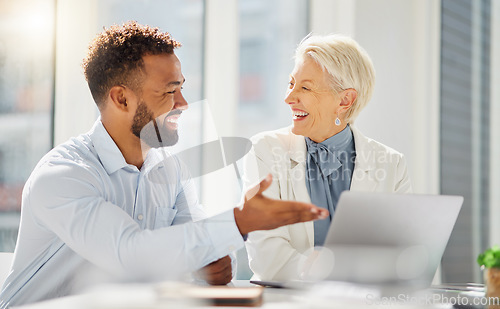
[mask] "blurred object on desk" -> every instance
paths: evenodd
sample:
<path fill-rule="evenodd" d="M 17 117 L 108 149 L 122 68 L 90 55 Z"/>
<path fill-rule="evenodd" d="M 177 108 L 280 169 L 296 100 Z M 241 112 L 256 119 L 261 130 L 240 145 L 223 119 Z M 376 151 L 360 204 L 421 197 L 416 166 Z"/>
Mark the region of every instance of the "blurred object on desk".
<path fill-rule="evenodd" d="M 157 286 L 157 290 L 160 301 L 166 300 L 187 299 L 196 303 L 212 306 L 237 306 L 250 307 L 261 306 L 263 301 L 263 287 L 245 287 L 223 286 L 199 286 L 185 285 L 185 288 L 179 289 L 179 283 L 162 283 Z"/>

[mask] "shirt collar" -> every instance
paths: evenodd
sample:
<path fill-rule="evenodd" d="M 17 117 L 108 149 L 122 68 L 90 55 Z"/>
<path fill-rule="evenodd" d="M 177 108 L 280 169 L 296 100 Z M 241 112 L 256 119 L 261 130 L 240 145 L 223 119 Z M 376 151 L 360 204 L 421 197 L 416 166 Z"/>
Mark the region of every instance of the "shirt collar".
<path fill-rule="evenodd" d="M 375 151 L 372 145 L 373 140 L 370 139 L 363 135 L 355 125 L 349 123 L 349 129 L 351 130 L 354 139 L 356 154 L 355 168 L 364 171 L 369 171 L 374 169 L 376 164 L 376 156 L 371 152 Z M 303 136 L 294 134 L 292 131 L 292 126 L 288 126 L 288 133 L 291 137 L 288 146 L 291 163 L 292 168 L 298 165 L 303 165 L 306 163 L 307 153 L 306 138 Z"/>
<path fill-rule="evenodd" d="M 89 134 L 100 161 L 108 174 L 111 174 L 122 168 L 129 166 L 118 147 L 109 134 L 103 125 L 100 116 L 95 123 Z"/>
<path fill-rule="evenodd" d="M 334 135 L 320 143 L 317 143 L 327 147 L 326 148 L 332 153 L 336 151 L 343 150 L 351 143 L 353 139 L 353 135 L 349 125 L 347 125 L 342 131 Z M 305 137 L 307 145 L 315 144 L 315 142 L 307 137 Z"/>
<path fill-rule="evenodd" d="M 163 147 L 164 148 L 153 148 L 148 151 L 146 158 L 141 169 L 142 172 L 147 173 L 160 168 L 163 168 L 167 162 L 171 164 L 176 161 L 174 157 L 167 149 Z"/>

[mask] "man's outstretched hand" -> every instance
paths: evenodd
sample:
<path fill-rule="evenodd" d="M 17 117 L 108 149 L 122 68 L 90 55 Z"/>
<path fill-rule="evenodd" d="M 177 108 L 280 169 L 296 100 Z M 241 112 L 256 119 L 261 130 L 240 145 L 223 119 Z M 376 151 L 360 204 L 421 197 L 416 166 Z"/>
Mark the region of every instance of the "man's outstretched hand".
<path fill-rule="evenodd" d="M 328 214 L 328 210 L 309 204 L 301 202 L 276 200 L 265 197 L 262 193 L 271 185 L 272 177 L 270 174 L 256 186 L 246 192 L 243 209 L 234 208 L 234 212 L 235 220 L 241 234 L 244 235 L 256 230 L 268 230 L 289 224 L 327 218 Z"/>

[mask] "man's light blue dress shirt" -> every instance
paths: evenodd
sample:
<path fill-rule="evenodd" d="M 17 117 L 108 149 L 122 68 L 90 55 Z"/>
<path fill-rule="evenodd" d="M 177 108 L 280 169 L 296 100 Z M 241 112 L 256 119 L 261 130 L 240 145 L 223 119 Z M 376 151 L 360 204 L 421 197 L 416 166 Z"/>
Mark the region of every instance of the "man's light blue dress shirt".
<path fill-rule="evenodd" d="M 320 143 L 317 143 L 306 137 L 305 139 L 308 153 L 306 166 L 307 170 L 306 177 L 306 184 L 312 203 L 318 206 L 329 210 L 330 216 L 326 219 L 314 221 L 314 242 L 315 246 L 322 246 L 324 242 L 334 214 L 337 203 L 341 193 L 350 188 L 356 155 L 353 134 L 348 124 L 345 129 L 333 136 Z"/>
<path fill-rule="evenodd" d="M 0 308 L 76 293 L 101 281 L 116 280 L 158 280 L 177 279 L 208 264 L 243 246 L 243 240 L 235 223 L 233 210 L 202 221 L 204 214 L 197 200 L 195 190 L 186 170 L 178 160 L 165 160 L 165 150 L 155 149 L 149 152 L 141 169 L 127 163 L 116 145 L 99 119 L 90 131 L 55 148 L 42 158 L 29 178 L 23 191 L 21 222 L 13 267 L 0 295 Z"/>

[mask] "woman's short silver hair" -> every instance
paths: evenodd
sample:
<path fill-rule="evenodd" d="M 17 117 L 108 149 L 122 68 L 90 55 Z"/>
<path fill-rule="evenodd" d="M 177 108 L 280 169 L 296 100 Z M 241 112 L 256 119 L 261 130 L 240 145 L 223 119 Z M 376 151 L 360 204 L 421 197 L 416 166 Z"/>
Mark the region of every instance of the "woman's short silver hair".
<path fill-rule="evenodd" d="M 329 73 L 332 90 L 337 93 L 350 88 L 357 90 L 357 97 L 350 108 L 347 112 L 345 118 L 346 122 L 352 123 L 371 98 L 375 80 L 375 73 L 372 61 L 365 50 L 355 41 L 351 38 L 343 35 L 335 34 L 323 36 L 317 35 L 310 35 L 303 39 L 296 50 L 295 57 L 295 64 L 301 63 L 307 56 L 316 61 L 321 67 Z"/>

